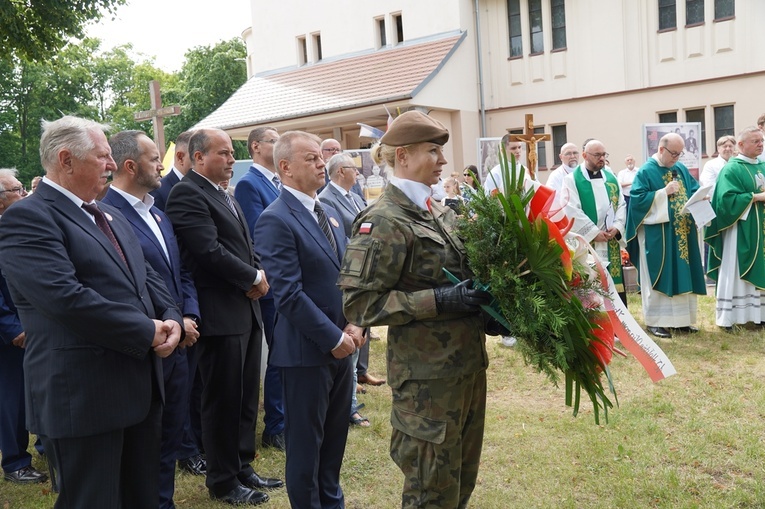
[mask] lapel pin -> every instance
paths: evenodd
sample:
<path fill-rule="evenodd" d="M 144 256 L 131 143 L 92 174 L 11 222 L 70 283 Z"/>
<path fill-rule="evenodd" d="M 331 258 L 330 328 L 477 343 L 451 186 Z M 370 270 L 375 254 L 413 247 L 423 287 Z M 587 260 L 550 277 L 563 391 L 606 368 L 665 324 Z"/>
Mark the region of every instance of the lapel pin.
<path fill-rule="evenodd" d="M 338 222 L 334 217 L 330 217 L 329 220 L 329 221 L 335 229 L 339 227 L 339 223 Z"/>
<path fill-rule="evenodd" d="M 105 216 L 107 220 L 111 222 L 112 220 L 113 222 L 113 217 L 108 213 L 104 213 Z"/>
<path fill-rule="evenodd" d="M 158 224 L 159 223 L 161 222 L 161 219 L 159 215 L 155 213 L 154 216 Z"/>

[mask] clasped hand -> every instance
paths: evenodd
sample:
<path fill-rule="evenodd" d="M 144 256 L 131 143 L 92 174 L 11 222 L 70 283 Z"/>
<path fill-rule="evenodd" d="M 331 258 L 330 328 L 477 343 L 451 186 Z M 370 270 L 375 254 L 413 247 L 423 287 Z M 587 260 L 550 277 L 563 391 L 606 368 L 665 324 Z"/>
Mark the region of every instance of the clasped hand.
<path fill-rule="evenodd" d="M 260 282 L 257 284 L 253 284 L 250 290 L 247 291 L 246 296 L 252 300 L 256 300 L 269 292 L 270 286 L 267 281 L 265 271 L 260 270 L 261 278 Z"/>
<path fill-rule="evenodd" d="M 151 345 L 157 356 L 164 358 L 168 357 L 178 345 L 181 337 L 181 328 L 179 323 L 173 320 L 168 320 L 162 321 L 154 319 L 155 329 L 154 339 Z"/>

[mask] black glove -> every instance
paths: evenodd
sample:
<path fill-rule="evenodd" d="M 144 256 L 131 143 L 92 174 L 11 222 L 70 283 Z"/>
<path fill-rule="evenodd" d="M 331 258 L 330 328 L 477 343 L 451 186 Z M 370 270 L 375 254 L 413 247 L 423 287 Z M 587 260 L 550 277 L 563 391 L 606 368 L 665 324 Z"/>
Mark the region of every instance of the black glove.
<path fill-rule="evenodd" d="M 511 336 L 512 334 L 508 329 L 495 319 L 487 315 L 485 323 L 485 334 L 492 336 Z"/>
<path fill-rule="evenodd" d="M 467 279 L 454 286 L 439 287 L 434 289 L 437 311 L 440 313 L 451 313 L 472 312 L 477 311 L 481 305 L 488 305 L 491 299 L 490 294 L 484 290 L 470 289 L 471 280 Z"/>

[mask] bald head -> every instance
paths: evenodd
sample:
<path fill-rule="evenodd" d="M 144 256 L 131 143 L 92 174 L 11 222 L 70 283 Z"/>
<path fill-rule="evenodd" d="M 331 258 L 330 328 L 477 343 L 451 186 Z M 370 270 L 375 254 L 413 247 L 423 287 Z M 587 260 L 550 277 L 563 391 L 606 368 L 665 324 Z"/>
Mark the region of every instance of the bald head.
<path fill-rule="evenodd" d="M 605 167 L 608 155 L 604 145 L 599 140 L 593 139 L 586 143 L 583 157 L 587 170 L 594 173 Z"/>
<path fill-rule="evenodd" d="M 579 159 L 580 153 L 578 148 L 576 144 L 572 143 L 565 143 L 561 148 L 559 156 L 561 163 L 569 168 L 575 168 L 579 163 Z"/>

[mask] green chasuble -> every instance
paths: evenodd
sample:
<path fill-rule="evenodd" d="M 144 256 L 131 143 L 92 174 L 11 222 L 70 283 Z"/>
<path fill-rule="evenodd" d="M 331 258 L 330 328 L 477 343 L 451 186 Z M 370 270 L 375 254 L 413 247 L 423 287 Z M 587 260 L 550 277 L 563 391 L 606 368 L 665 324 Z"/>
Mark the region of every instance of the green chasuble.
<path fill-rule="evenodd" d="M 580 165 L 574 172 L 574 180 L 582 209 L 585 214 L 595 225 L 599 225 L 598 210 L 591 182 L 582 174 L 588 170 Z M 624 292 L 621 250 L 618 240 L 614 238 L 607 242 L 608 254 L 608 269 L 618 292 Z M 615 214 L 618 208 L 621 191 L 621 187 L 612 172 L 603 169 L 602 174 L 605 181 L 605 187 L 611 208 Z M 590 244 L 595 245 L 594 241 Z"/>
<path fill-rule="evenodd" d="M 731 158 L 721 171 L 718 177 L 712 202 L 713 207 L 717 216 L 706 230 L 705 239 L 710 245 L 708 272 L 710 277 L 717 280 L 723 252 L 723 231 L 737 224 L 737 253 L 740 278 L 760 289 L 765 289 L 765 205 L 761 202 L 753 202 L 753 194 L 762 191 L 759 187 L 765 183 L 765 162 L 753 164 L 738 158 Z M 739 219 L 749 207 L 746 220 Z"/>
<path fill-rule="evenodd" d="M 628 243 L 628 252 L 635 267 L 640 270 L 640 257 L 645 256 L 650 280 L 654 289 L 670 297 L 677 295 L 692 293 L 707 295 L 696 224 L 690 214 L 681 214 L 682 209 L 687 201 L 699 187 L 698 183 L 690 174 L 685 166 L 678 162 L 671 168 L 664 168 L 653 158 L 649 158 L 637 173 L 632 186 L 628 211 L 626 236 Z M 676 171 L 680 187 L 679 191 L 668 198 L 668 222 L 656 224 L 643 224 L 654 202 L 656 191 L 662 189 L 673 179 L 672 170 Z M 639 227 L 645 228 L 645 253 L 641 252 L 637 237 Z"/>

